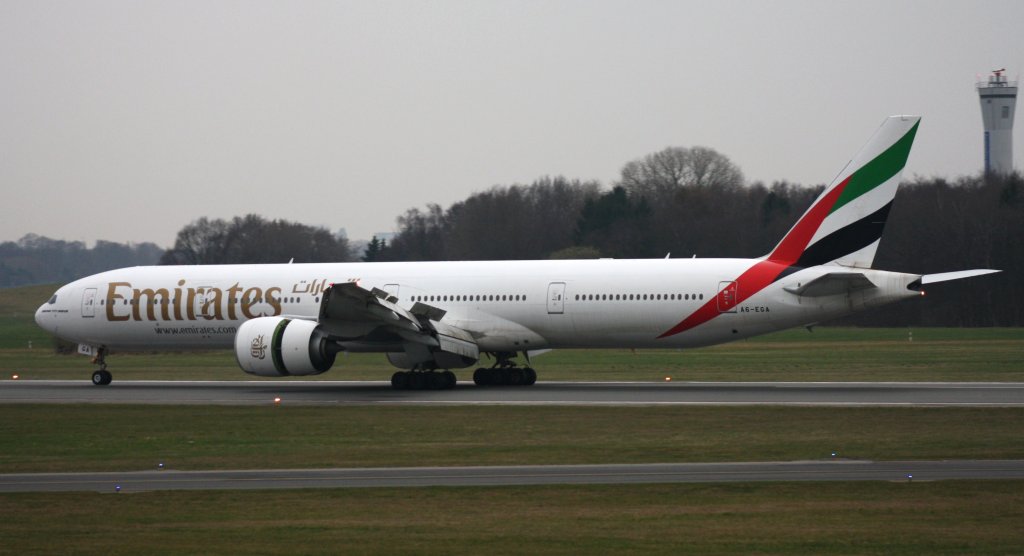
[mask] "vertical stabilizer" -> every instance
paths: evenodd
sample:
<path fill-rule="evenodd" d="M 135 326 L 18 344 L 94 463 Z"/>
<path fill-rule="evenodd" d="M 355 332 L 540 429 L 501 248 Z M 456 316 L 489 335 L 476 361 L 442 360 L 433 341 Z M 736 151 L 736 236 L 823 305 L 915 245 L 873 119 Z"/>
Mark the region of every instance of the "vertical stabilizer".
<path fill-rule="evenodd" d="M 787 266 L 805 268 L 829 263 L 858 268 L 870 268 L 872 263 L 920 121 L 919 116 L 890 116 L 804 214 L 766 259 Z"/>

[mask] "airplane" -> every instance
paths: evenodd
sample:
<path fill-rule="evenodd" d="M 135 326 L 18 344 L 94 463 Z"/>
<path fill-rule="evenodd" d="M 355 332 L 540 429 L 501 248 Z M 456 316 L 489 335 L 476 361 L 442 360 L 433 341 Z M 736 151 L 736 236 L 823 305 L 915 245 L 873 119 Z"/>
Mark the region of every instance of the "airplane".
<path fill-rule="evenodd" d="M 914 116 L 891 116 L 880 127 L 769 254 L 758 258 L 416 262 L 155 266 L 118 269 L 79 279 L 62 287 L 34 314 L 39 327 L 74 343 L 99 366 L 91 380 L 101 386 L 112 382 L 105 356 L 119 350 L 184 350 L 232 348 L 243 372 L 265 377 L 306 376 L 327 372 L 340 352 L 381 352 L 398 370 L 390 379 L 395 389 L 452 388 L 457 382 L 452 370 L 477 366 L 486 354 L 494 364 L 476 368 L 472 378 L 477 385 L 532 385 L 537 379 L 529 354 L 563 348 L 693 348 L 737 340 L 798 326 L 807 326 L 922 294 L 928 284 L 1000 272 L 982 269 L 924 275 L 879 270 L 871 267 L 921 118 Z M 517 363 L 521 353 L 527 366 Z"/>

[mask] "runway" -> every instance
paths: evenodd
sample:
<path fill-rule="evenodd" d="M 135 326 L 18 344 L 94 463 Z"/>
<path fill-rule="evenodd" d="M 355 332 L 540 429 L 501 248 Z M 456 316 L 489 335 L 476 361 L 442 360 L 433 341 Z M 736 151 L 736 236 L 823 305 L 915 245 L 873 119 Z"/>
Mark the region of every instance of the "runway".
<path fill-rule="evenodd" d="M 161 471 L 85 473 L 0 474 L 0 493 L 89 491 L 126 493 L 162 490 L 295 489 L 314 488 L 548 485 L 739 482 L 762 481 L 879 481 L 902 482 L 960 479 L 1024 479 L 1024 460 L 950 460 L 888 462 L 854 461 L 765 462 L 608 465 L 399 468 L 360 468 L 293 470 Z"/>
<path fill-rule="evenodd" d="M 592 405 L 778 405 L 801 406 L 973 406 L 1024 407 L 1024 383 L 864 383 L 850 382 L 804 383 L 782 382 L 682 382 L 660 383 L 610 382 L 540 382 L 530 387 L 480 387 L 462 382 L 455 389 L 438 391 L 395 391 L 384 381 L 117 381 L 106 387 L 93 386 L 89 381 L 0 381 L 0 403 L 70 403 L 256 405 L 278 403 L 285 405 L 397 404 Z"/>

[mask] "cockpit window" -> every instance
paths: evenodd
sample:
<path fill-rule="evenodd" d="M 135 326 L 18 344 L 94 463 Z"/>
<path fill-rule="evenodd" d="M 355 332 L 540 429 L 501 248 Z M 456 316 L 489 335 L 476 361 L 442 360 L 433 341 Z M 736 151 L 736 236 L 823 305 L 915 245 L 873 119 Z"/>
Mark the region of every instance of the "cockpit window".
<path fill-rule="evenodd" d="M 57 300 L 57 295 L 55 294 L 49 299 L 48 304 L 55 304 Z"/>

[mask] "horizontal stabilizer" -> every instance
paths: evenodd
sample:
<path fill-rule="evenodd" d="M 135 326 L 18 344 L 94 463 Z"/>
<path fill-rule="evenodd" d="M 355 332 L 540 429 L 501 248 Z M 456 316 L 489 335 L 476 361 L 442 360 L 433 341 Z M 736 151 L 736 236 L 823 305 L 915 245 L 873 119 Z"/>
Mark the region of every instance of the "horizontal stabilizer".
<path fill-rule="evenodd" d="M 849 272 L 835 272 L 822 275 L 808 282 L 785 287 L 786 291 L 803 297 L 816 297 L 842 294 L 876 287 L 863 273 Z"/>
<path fill-rule="evenodd" d="M 1001 270 L 987 269 L 975 269 L 969 270 L 923 275 L 919 281 L 922 285 L 966 278 L 984 275 L 1001 272 Z"/>

